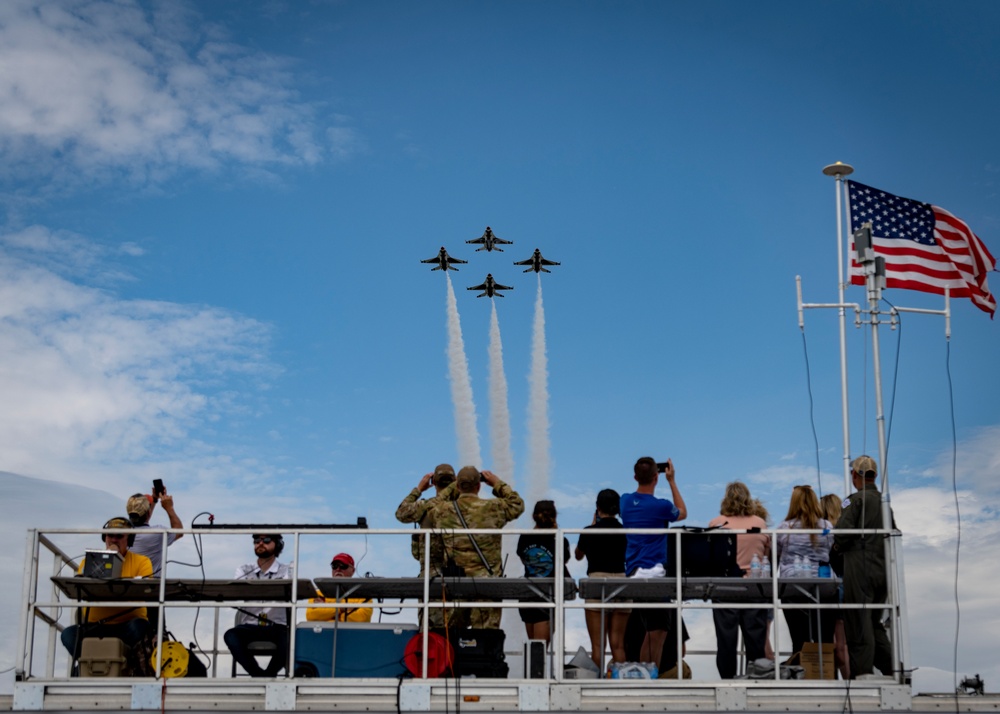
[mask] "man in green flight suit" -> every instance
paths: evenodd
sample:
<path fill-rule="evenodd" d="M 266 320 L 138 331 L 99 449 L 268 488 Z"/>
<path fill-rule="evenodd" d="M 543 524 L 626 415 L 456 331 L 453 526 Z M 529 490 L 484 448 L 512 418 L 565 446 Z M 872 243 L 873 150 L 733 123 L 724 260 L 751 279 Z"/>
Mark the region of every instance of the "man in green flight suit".
<path fill-rule="evenodd" d="M 844 603 L 863 603 L 875 606 L 869 609 L 844 609 L 845 632 L 850 656 L 850 672 L 852 678 L 873 674 L 874 666 L 884 675 L 892 676 L 892 648 L 882 621 L 884 608 L 877 606 L 888 598 L 884 534 L 835 534 L 834 549 L 843 555 Z M 853 485 L 858 490 L 843 501 L 843 509 L 835 530 L 883 528 L 881 495 L 876 486 L 877 464 L 870 456 L 862 455 L 851 461 Z"/>
<path fill-rule="evenodd" d="M 445 563 L 463 569 L 467 577 L 498 577 L 502 575 L 502 534 L 484 535 L 460 534 L 455 531 L 467 529 L 498 529 L 521 515 L 525 509 L 523 500 L 515 490 L 490 471 L 479 472 L 474 466 L 465 466 L 459 472 L 454 483 L 446 487 L 438 496 L 438 502 L 428 512 L 434 528 L 445 532 L 441 534 Z M 456 608 L 447 613 L 449 628 L 500 628 L 501 608 Z M 495 499 L 483 499 L 479 497 L 481 481 L 491 487 Z"/>

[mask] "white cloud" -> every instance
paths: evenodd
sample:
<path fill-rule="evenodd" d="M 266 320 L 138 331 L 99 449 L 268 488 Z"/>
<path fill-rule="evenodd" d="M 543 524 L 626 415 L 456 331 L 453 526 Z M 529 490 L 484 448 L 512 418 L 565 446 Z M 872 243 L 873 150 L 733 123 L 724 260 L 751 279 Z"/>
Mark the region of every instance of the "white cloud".
<path fill-rule="evenodd" d="M 230 396 L 221 388 L 232 378 L 262 381 L 275 370 L 262 355 L 268 346 L 269 328 L 262 323 L 215 308 L 152 301 L 119 299 L 111 292 L 73 282 L 71 275 L 80 269 L 97 275 L 110 269 L 99 250 L 80 236 L 55 233 L 38 227 L 0 237 L 0 346 L 5 356 L 0 366 L 0 452 L 5 456 L 0 468 L 22 473 L 71 480 L 104 470 L 108 462 L 133 463 L 146 460 L 165 445 L 181 443 L 195 421 L 229 409 Z"/>
<path fill-rule="evenodd" d="M 364 153 L 367 149 L 367 145 L 361 136 L 355 129 L 344 126 L 336 126 L 327 128 L 327 136 L 329 141 L 331 153 L 337 158 L 342 159 L 346 159 L 360 153 Z"/>
<path fill-rule="evenodd" d="M 183 168 L 211 169 L 227 162 L 263 165 L 312 164 L 323 159 L 326 151 L 317 136 L 313 108 L 301 100 L 292 88 L 292 62 L 230 43 L 222 31 L 201 19 L 183 3 L 161 3 L 152 10 L 133 0 L 108 2 L 11 0 L 0 4 L 0 139 L 7 172 L 23 186 L 27 168 L 39 184 L 68 184 L 82 173 L 90 183 L 102 176 L 128 176 L 139 183 L 157 179 Z M 333 155 L 343 158 L 363 143 L 354 131 L 340 128 L 328 137 Z"/>

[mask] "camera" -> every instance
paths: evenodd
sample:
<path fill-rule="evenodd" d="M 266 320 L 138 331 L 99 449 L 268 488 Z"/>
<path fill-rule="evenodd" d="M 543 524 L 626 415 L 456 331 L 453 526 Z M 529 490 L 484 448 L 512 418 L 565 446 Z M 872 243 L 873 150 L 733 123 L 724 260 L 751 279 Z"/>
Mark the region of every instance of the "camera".
<path fill-rule="evenodd" d="M 657 462 L 656 464 L 658 472 L 661 473 L 665 473 L 667 469 L 668 463 L 669 462 Z"/>
<path fill-rule="evenodd" d="M 153 485 L 152 494 L 154 501 L 154 503 L 158 502 L 160 498 L 166 491 L 165 487 L 161 479 L 153 479 Z"/>

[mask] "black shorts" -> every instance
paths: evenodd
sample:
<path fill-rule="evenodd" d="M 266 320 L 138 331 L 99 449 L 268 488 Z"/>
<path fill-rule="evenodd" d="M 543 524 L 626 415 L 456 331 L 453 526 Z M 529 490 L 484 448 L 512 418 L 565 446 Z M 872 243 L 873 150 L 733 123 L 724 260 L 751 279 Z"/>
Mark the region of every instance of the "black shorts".
<path fill-rule="evenodd" d="M 547 609 L 537 608 L 519 608 L 519 614 L 522 622 L 529 624 L 535 624 L 549 621 L 551 611 Z"/>

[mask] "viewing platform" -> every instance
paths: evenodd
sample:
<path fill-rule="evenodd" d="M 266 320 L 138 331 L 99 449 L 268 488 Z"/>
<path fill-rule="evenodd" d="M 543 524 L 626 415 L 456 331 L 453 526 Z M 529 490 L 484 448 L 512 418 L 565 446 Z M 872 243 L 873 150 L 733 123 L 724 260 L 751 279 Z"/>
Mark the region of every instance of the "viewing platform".
<path fill-rule="evenodd" d="M 901 667 L 894 677 L 841 681 L 820 657 L 817 679 L 781 679 L 782 667 L 766 678 L 707 679 L 701 666 L 692 679 L 622 679 L 584 678 L 569 665 L 578 648 L 567 646 L 567 618 L 582 619 L 579 610 L 672 608 L 683 616 L 717 608 L 793 608 L 817 611 L 840 607 L 838 578 L 794 578 L 684 577 L 681 539 L 672 539 L 677 567 L 665 578 L 569 578 L 477 577 L 305 578 L 300 570 L 293 579 L 255 581 L 194 577 L 171 564 L 162 578 L 112 580 L 74 576 L 79 564 L 60 544 L 81 542 L 79 530 L 31 531 L 24 588 L 14 696 L 0 697 L 0 710 L 62 712 L 172 711 L 501 712 L 556 711 L 657 712 L 749 711 L 766 712 L 853 711 L 1000 711 L 1000 698 L 989 696 L 912 696 L 908 672 L 903 597 L 881 606 L 888 614 Z M 208 669 L 207 677 L 70 677 L 70 661 L 58 637 L 80 608 L 96 605 L 157 610 L 157 637 L 164 637 L 163 621 L 182 643 L 199 642 L 198 655 Z M 428 633 L 418 627 L 428 610 L 443 602 L 459 608 L 487 605 L 508 610 L 526 605 L 551 610 L 552 645 L 532 650 L 509 635 L 505 647 L 506 677 L 451 676 L 425 679 L 412 673 L 428 671 Z M 231 626 L 234 607 L 285 606 L 295 627 L 289 629 L 290 677 L 252 678 L 237 672 L 220 634 Z M 332 602 L 335 597 L 372 599 L 373 623 L 303 622 L 307 600 L 319 589 L 327 598 L 324 608 L 338 609 L 357 606 Z M 355 531 L 321 527 L 284 532 L 287 562 L 297 562 L 308 538 L 359 535 Z M 427 545 L 434 532 L 405 529 L 364 530 L 367 539 L 397 544 L 419 532 Z M 304 644 L 309 637 L 326 644 L 332 662 L 319 657 L 311 670 L 302 665 L 312 657 Z M 205 540 L 221 535 L 217 528 L 174 530 Z M 774 627 L 771 637 L 780 662 L 791 654 Z M 403 647 L 414 639 L 419 659 L 403 662 Z M 356 645 L 369 637 L 382 658 L 374 662 L 368 648 Z M 688 654 L 708 655 L 703 642 L 690 642 Z M 224 532 L 230 535 L 270 532 L 263 528 Z M 580 533 L 582 529 L 559 529 L 555 537 Z M 503 535 L 513 537 L 527 530 L 506 529 Z M 378 672 L 378 676 L 349 676 L 367 671 Z M 564 568 L 560 551 L 555 572 Z M 94 529 L 85 540 L 94 543 Z"/>

